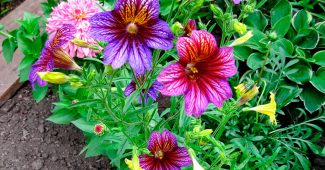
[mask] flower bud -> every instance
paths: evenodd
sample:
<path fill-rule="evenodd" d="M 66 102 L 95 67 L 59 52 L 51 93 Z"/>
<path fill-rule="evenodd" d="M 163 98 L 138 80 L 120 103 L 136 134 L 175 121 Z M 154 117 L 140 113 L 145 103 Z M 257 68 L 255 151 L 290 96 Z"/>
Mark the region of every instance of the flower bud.
<path fill-rule="evenodd" d="M 246 25 L 242 23 L 237 20 L 234 20 L 233 23 L 233 27 L 236 32 L 240 34 L 242 34 L 246 33 L 247 29 Z"/>
<path fill-rule="evenodd" d="M 105 73 L 109 75 L 112 75 L 114 71 L 114 70 L 111 65 L 106 65 L 105 68 Z"/>
<path fill-rule="evenodd" d="M 98 124 L 97 123 L 94 127 L 94 130 L 93 130 L 96 135 L 98 136 L 102 136 L 107 130 L 107 128 L 105 124 L 101 123 Z"/>
<path fill-rule="evenodd" d="M 231 47 L 236 46 L 237 46 L 242 44 L 249 40 L 252 36 L 253 36 L 252 31 L 247 32 L 244 36 L 243 36 L 237 39 L 230 44 L 230 46 L 233 46 Z"/>
<path fill-rule="evenodd" d="M 78 101 L 77 99 L 74 100 L 73 101 L 72 99 L 71 104 L 75 104 L 79 102 Z"/>
<path fill-rule="evenodd" d="M 240 106 L 248 102 L 254 98 L 259 92 L 258 88 L 259 89 L 255 84 L 252 88 L 242 95 L 241 96 L 237 102 L 237 106 Z"/>
<path fill-rule="evenodd" d="M 177 22 L 175 22 L 171 27 L 171 31 L 174 33 L 172 34 L 179 35 L 180 33 L 184 28 L 181 23 Z"/>
<path fill-rule="evenodd" d="M 255 7 L 252 3 L 251 5 L 245 5 L 244 10 L 245 13 L 253 13 L 255 9 Z"/>
<path fill-rule="evenodd" d="M 50 83 L 55 84 L 62 84 L 68 82 L 70 79 L 70 77 L 63 73 L 59 72 L 37 72 L 38 76 L 43 80 Z"/>
<path fill-rule="evenodd" d="M 278 37 L 276 32 L 275 31 L 270 33 L 269 32 L 268 37 L 272 40 L 276 40 Z"/>
<path fill-rule="evenodd" d="M 99 47 L 95 45 L 93 45 L 83 40 L 77 38 L 73 38 L 75 39 L 71 40 L 71 43 L 75 44 L 77 46 L 84 48 L 89 48 L 95 50 L 99 50 Z"/>
<path fill-rule="evenodd" d="M 72 82 L 71 81 L 70 86 L 75 87 L 82 87 L 83 85 L 83 83 L 81 82 Z"/>
<path fill-rule="evenodd" d="M 215 16 L 219 18 L 223 16 L 223 12 L 221 8 L 220 8 L 215 4 L 210 4 L 210 10 L 213 12 Z"/>

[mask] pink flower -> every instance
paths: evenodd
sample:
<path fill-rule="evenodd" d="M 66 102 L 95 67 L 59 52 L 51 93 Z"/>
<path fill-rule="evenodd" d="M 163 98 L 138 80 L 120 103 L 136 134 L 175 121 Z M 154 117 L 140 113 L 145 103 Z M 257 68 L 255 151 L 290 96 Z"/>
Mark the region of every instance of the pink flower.
<path fill-rule="evenodd" d="M 61 2 L 58 6 L 54 8 L 48 21 L 46 30 L 50 33 L 54 32 L 58 29 L 64 24 L 70 24 L 75 26 L 77 30 L 76 35 L 75 33 L 74 37 L 83 40 L 92 45 L 97 45 L 96 41 L 87 34 L 90 28 L 90 25 L 88 21 L 92 16 L 100 11 L 96 4 L 96 0 L 69 0 L 66 2 Z M 70 42 L 65 44 L 62 48 L 73 57 L 76 56 L 80 58 L 89 57 L 95 57 L 97 51 L 87 48 L 79 47 Z"/>
<path fill-rule="evenodd" d="M 235 64 L 232 47 L 218 48 L 215 38 L 209 32 L 201 30 L 193 30 L 190 37 L 179 37 L 177 44 L 177 48 L 180 59 L 179 61 L 168 66 L 159 74 L 157 80 L 163 84 L 163 88 L 160 92 L 164 95 L 172 96 L 185 95 L 185 110 L 188 115 L 193 115 L 198 118 L 205 110 L 210 102 L 221 108 L 225 99 L 226 100 L 232 96 L 232 91 L 227 79 L 235 74 L 237 70 Z"/>

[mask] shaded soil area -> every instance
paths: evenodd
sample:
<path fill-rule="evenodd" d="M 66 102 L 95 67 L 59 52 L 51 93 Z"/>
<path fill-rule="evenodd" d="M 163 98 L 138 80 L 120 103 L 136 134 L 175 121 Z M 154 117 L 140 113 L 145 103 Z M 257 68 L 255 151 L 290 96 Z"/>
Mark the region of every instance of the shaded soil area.
<path fill-rule="evenodd" d="M 6 15 L 7 13 L 11 11 L 23 2 L 26 0 L 0 0 L 0 19 Z"/>
<path fill-rule="evenodd" d="M 313 169 L 318 170 L 324 170 L 325 168 L 325 157 L 323 157 L 313 154 L 312 153 L 309 157 L 311 161 Z M 323 135 L 319 141 L 318 140 L 317 144 L 323 147 L 325 146 L 325 140 L 324 133 Z"/>
<path fill-rule="evenodd" d="M 102 157 L 90 158 L 84 158 L 84 155 L 79 155 L 79 151 L 85 146 L 85 139 L 81 131 L 71 125 L 57 125 L 45 120 L 51 113 L 52 103 L 56 101 L 56 96 L 52 94 L 48 94 L 47 98 L 38 104 L 33 100 L 30 87 L 25 85 L 12 99 L 0 104 L 0 169 L 16 170 L 17 169 L 21 170 L 25 169 L 34 170 L 55 170 L 78 169 L 82 170 L 103 169 L 109 169 L 109 163 L 106 158 Z"/>

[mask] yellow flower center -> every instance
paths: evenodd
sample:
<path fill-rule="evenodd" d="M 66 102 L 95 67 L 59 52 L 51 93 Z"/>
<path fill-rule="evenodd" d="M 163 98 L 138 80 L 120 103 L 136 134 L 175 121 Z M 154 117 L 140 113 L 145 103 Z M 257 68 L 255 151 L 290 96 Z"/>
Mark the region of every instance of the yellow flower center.
<path fill-rule="evenodd" d="M 138 26 L 137 28 L 136 24 L 131 22 L 131 23 L 128 24 L 127 28 L 127 32 L 131 34 L 136 34 L 138 30 Z"/>
<path fill-rule="evenodd" d="M 155 158 L 157 158 L 161 160 L 163 159 L 164 155 L 165 154 L 161 151 L 158 151 L 154 153 Z"/>
<path fill-rule="evenodd" d="M 196 69 L 195 64 L 189 63 L 191 64 L 187 64 L 186 68 L 186 72 L 190 78 L 190 79 L 195 80 L 198 78 L 198 74 L 199 72 L 197 68 Z"/>
<path fill-rule="evenodd" d="M 74 18 L 78 19 L 82 19 L 86 17 L 86 13 L 79 9 L 75 9 L 74 14 L 72 14 Z"/>

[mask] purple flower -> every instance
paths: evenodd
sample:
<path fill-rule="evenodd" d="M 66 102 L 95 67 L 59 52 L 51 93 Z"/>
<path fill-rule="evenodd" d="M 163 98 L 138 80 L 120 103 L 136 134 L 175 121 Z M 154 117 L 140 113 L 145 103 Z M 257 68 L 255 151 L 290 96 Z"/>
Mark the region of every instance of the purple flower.
<path fill-rule="evenodd" d="M 149 97 L 151 98 L 155 101 L 157 101 L 158 96 L 157 93 L 162 89 L 163 85 L 159 82 L 156 79 L 149 89 L 147 93 L 148 94 L 144 94 L 146 90 L 147 89 L 141 89 L 141 93 L 146 96 L 145 101 L 147 103 Z M 133 79 L 129 85 L 128 84 L 124 91 L 124 94 L 127 96 L 131 95 L 135 90 L 139 88 L 134 80 Z M 145 76 L 138 76 L 137 79 L 138 81 L 142 86 L 145 82 Z M 142 103 L 142 100 L 140 95 L 139 98 L 139 103 Z"/>
<path fill-rule="evenodd" d="M 148 149 L 152 155 L 148 155 L 144 154 L 139 156 L 140 166 L 145 170 L 181 170 L 181 167 L 192 165 L 192 161 L 188 152 L 186 148 L 178 146 L 176 136 L 167 130 L 164 130 L 161 134 L 156 131 L 152 133 L 149 139 L 148 145 Z"/>
<path fill-rule="evenodd" d="M 143 74 L 146 70 L 150 70 L 152 67 L 152 56 L 150 48 L 166 50 L 170 49 L 174 46 L 172 41 L 174 37 L 167 23 L 158 18 L 159 12 L 159 0 L 117 0 L 114 10 L 109 12 L 102 12 L 97 14 L 90 18 L 90 22 L 91 26 L 90 31 L 90 35 L 95 39 L 108 42 L 108 44 L 104 52 L 105 57 L 104 62 L 106 64 L 110 64 L 115 69 L 120 68 L 127 60 L 137 74 Z"/>
<path fill-rule="evenodd" d="M 233 0 L 234 4 L 239 4 L 241 1 L 242 0 Z"/>
<path fill-rule="evenodd" d="M 33 89 L 34 89 L 34 83 L 37 82 L 39 86 L 44 86 L 48 83 L 47 82 L 42 80 L 41 79 L 37 74 L 37 72 L 49 72 L 53 71 L 54 68 L 60 68 L 68 70 L 80 70 L 80 68 L 70 57 L 61 47 L 63 45 L 73 39 L 75 34 L 76 30 L 72 25 L 67 25 L 67 24 L 62 26 L 62 28 L 58 29 L 57 32 L 51 35 L 45 45 L 45 46 L 41 52 L 40 57 L 32 66 L 31 69 L 29 76 L 29 80 L 31 84 Z"/>

